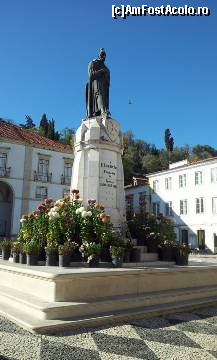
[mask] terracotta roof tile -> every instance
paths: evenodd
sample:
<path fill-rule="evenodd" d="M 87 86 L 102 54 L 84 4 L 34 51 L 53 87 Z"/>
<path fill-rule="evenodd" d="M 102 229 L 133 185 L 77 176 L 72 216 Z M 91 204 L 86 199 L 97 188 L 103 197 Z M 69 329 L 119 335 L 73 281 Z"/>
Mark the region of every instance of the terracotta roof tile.
<path fill-rule="evenodd" d="M 46 138 L 42 136 L 36 132 L 31 130 L 24 129 L 16 125 L 11 124 L 3 120 L 0 120 L 0 138 L 9 139 L 22 142 L 27 143 L 38 146 L 46 146 L 57 151 L 61 151 L 72 152 L 72 148 L 68 145 L 65 145 L 55 141 Z"/>

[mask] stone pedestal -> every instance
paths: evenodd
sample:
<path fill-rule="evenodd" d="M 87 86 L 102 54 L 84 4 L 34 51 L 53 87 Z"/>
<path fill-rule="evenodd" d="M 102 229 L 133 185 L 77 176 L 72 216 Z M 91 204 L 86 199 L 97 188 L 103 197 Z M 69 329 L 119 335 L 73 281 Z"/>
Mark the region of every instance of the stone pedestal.
<path fill-rule="evenodd" d="M 71 189 L 79 189 L 81 198 L 86 206 L 88 199 L 94 199 L 105 207 L 105 212 L 111 215 L 111 220 L 115 227 L 122 228 L 125 221 L 125 207 L 124 180 L 122 160 L 122 138 L 119 124 L 115 119 L 99 117 L 91 118 L 84 120 L 76 132 L 75 151 L 75 156 L 73 168 Z"/>

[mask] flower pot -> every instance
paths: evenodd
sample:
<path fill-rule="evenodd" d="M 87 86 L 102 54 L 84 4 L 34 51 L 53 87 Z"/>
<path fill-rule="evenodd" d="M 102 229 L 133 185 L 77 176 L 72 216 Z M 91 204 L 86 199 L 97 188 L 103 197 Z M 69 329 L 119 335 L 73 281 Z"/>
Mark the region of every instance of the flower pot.
<path fill-rule="evenodd" d="M 100 258 L 102 262 L 111 262 L 111 257 L 109 249 L 109 246 L 104 246 L 106 245 L 102 246 L 100 253 Z"/>
<path fill-rule="evenodd" d="M 2 260 L 8 260 L 10 256 L 10 250 L 6 250 L 2 249 Z"/>
<path fill-rule="evenodd" d="M 137 245 L 142 246 L 144 246 L 146 241 L 145 236 L 144 230 L 143 230 L 140 229 L 136 231 Z"/>
<path fill-rule="evenodd" d="M 158 251 L 158 246 L 157 244 L 153 242 L 152 244 L 152 242 L 148 242 L 147 245 L 148 254 L 149 253 L 157 253 Z"/>
<path fill-rule="evenodd" d="M 172 261 L 173 259 L 172 247 L 162 247 L 160 251 L 160 260 L 165 261 Z"/>
<path fill-rule="evenodd" d="M 131 252 L 131 262 L 139 262 L 140 260 L 140 250 L 137 248 L 133 248 Z"/>
<path fill-rule="evenodd" d="M 20 253 L 19 256 L 19 263 L 22 264 L 26 264 L 26 254 L 24 253 Z"/>
<path fill-rule="evenodd" d="M 70 255 L 59 255 L 59 267 L 68 267 L 70 265 L 70 261 L 71 257 Z"/>
<path fill-rule="evenodd" d="M 38 256 L 33 254 L 27 254 L 27 259 L 26 263 L 28 266 L 32 266 L 37 265 L 38 260 Z"/>
<path fill-rule="evenodd" d="M 99 265 L 99 258 L 93 258 L 91 259 L 90 259 L 88 263 L 89 265 L 89 267 L 94 268 L 98 267 Z"/>
<path fill-rule="evenodd" d="M 19 253 L 13 253 L 13 263 L 19 263 Z"/>
<path fill-rule="evenodd" d="M 75 253 L 74 251 L 71 257 L 71 261 L 74 262 L 81 262 L 82 260 L 82 256 L 80 252 L 79 251 L 75 251 Z"/>
<path fill-rule="evenodd" d="M 54 255 L 47 255 L 46 258 L 46 266 L 56 266 L 57 262 L 58 258 L 57 260 L 57 255 L 53 254 Z"/>
<path fill-rule="evenodd" d="M 113 257 L 112 260 L 113 267 L 118 268 L 118 267 L 122 267 L 123 262 L 123 258 Z"/>
<path fill-rule="evenodd" d="M 44 248 L 42 247 L 41 246 L 39 253 L 38 260 L 41 261 L 46 261 L 46 253 Z"/>
<path fill-rule="evenodd" d="M 172 250 L 172 260 L 175 261 L 177 256 L 179 256 L 179 251 L 177 247 L 173 247 Z"/>
<path fill-rule="evenodd" d="M 130 262 L 131 252 L 132 251 L 125 251 L 124 253 L 123 262 L 129 263 Z"/>
<path fill-rule="evenodd" d="M 184 266 L 188 265 L 188 256 L 180 255 L 179 254 L 176 258 L 176 265 Z"/>

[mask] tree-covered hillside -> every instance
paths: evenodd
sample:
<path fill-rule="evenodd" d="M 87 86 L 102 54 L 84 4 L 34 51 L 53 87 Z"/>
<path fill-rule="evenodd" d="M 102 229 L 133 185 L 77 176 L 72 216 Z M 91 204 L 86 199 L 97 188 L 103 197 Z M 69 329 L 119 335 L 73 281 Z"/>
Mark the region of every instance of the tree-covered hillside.
<path fill-rule="evenodd" d="M 188 145 L 184 145 L 180 147 L 174 146 L 174 141 L 167 129 L 165 131 L 165 149 L 158 149 L 154 144 L 150 144 L 140 139 L 135 139 L 131 131 L 127 131 L 123 134 L 124 138 L 124 150 L 123 161 L 125 177 L 125 184 L 131 183 L 133 175 L 142 175 L 159 171 L 163 170 L 168 168 L 170 162 L 174 162 L 183 160 L 187 158 L 191 161 L 195 161 L 208 158 L 217 156 L 217 150 L 212 147 L 208 145 L 198 145 L 191 147 Z"/>

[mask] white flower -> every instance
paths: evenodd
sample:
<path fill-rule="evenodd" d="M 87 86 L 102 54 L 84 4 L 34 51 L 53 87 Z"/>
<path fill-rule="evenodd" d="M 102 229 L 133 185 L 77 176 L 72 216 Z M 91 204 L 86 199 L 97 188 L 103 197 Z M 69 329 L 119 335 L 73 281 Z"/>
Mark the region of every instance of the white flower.
<path fill-rule="evenodd" d="M 92 212 L 91 211 L 87 211 L 87 216 L 90 217 L 92 216 Z"/>
<path fill-rule="evenodd" d="M 81 207 L 76 210 L 76 214 L 77 214 L 81 213 L 85 211 L 85 208 L 83 207 Z"/>
<path fill-rule="evenodd" d="M 88 216 L 88 212 L 84 210 L 84 212 L 83 210 L 81 214 L 82 218 L 86 218 Z"/>
<path fill-rule="evenodd" d="M 26 219 L 22 218 L 20 219 L 20 223 L 22 223 L 26 221 L 24 220 Z"/>
<path fill-rule="evenodd" d="M 56 211 L 51 211 L 53 210 L 52 208 L 48 214 L 49 218 L 49 219 L 53 219 L 59 217 L 59 213 Z"/>

